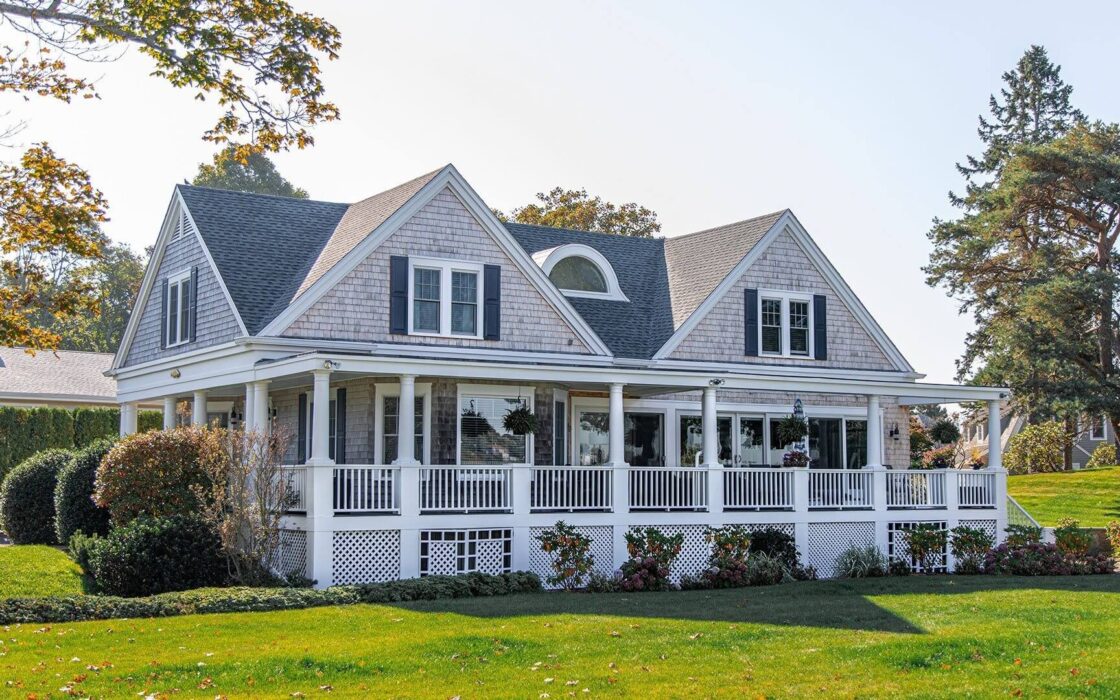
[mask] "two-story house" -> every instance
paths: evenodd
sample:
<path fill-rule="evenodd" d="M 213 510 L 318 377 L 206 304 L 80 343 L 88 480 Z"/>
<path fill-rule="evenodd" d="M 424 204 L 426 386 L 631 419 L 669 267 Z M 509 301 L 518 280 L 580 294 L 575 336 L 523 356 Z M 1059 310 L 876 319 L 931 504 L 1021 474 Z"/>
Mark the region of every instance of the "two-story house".
<path fill-rule="evenodd" d="M 451 165 L 359 202 L 343 204 L 178 186 L 172 196 L 133 314 L 113 366 L 122 405 L 122 434 L 135 430 L 135 402 L 163 398 L 171 427 L 177 401 L 190 400 L 196 424 L 228 406 L 227 421 L 266 431 L 282 424 L 292 435 L 289 477 L 299 500 L 286 519 L 284 568 L 303 571 L 323 585 L 465 571 L 548 570 L 535 535 L 562 518 L 592 537 L 598 568 L 610 572 L 626 559 L 624 535 L 629 528 L 651 526 L 686 535 L 676 574 L 698 571 L 707 560 L 704 527 L 734 523 L 779 528 L 794 535 L 805 560 L 827 576 L 838 553 L 852 544 L 874 544 L 902 558 L 900 531 L 924 521 L 950 528 L 964 521 L 1000 534 L 1005 521 L 1005 482 L 997 451 L 984 471 L 908 472 L 907 404 L 986 400 L 995 421 L 1006 389 L 929 384 L 913 369 L 789 210 L 666 239 L 642 239 L 501 222 Z M 779 439 L 778 421 L 796 413 L 808 422 L 808 469 L 782 466 L 793 446 Z M 515 435 L 502 424 L 507 410 L 527 406 L 539 421 L 535 432 Z"/>

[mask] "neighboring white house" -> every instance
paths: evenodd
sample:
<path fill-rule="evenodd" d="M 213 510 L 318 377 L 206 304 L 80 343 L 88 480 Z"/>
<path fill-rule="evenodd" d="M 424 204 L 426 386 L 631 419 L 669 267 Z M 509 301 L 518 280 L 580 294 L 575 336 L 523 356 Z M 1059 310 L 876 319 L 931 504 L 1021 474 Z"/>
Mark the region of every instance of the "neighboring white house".
<path fill-rule="evenodd" d="M 106 375 L 113 363 L 113 354 L 105 353 L 70 351 L 41 351 L 31 354 L 21 347 L 0 347 L 0 406 L 76 408 L 117 408 L 117 392 L 115 380 Z M 152 402 L 146 402 L 144 407 L 149 408 Z"/>
<path fill-rule="evenodd" d="M 479 570 L 548 569 L 534 536 L 562 518 L 591 536 L 599 568 L 609 572 L 626 559 L 626 529 L 649 525 L 686 535 L 676 574 L 699 571 L 707 559 L 704 526 L 737 523 L 793 533 L 805 560 L 828 576 L 837 554 L 850 545 L 876 543 L 893 557 L 905 557 L 900 533 L 922 521 L 949 528 L 965 522 L 1001 534 L 1006 521 L 1005 478 L 997 451 L 988 470 L 909 472 L 907 405 L 985 400 L 996 422 L 1006 389 L 924 383 L 789 210 L 683 236 L 649 240 L 501 222 L 451 165 L 352 205 L 178 186 L 172 196 L 137 302 L 111 373 L 117 380 L 124 433 L 135 430 L 135 401 L 191 399 L 196 423 L 204 423 L 214 401 L 227 402 L 230 419 L 261 429 L 283 424 L 294 434 L 289 475 L 300 500 L 285 521 L 285 567 L 305 572 L 323 585 Z M 799 407 L 809 424 L 810 469 L 785 468 L 775 426 Z M 537 415 L 540 428 L 532 435 L 510 435 L 501 421 L 508 408 L 525 405 Z"/>

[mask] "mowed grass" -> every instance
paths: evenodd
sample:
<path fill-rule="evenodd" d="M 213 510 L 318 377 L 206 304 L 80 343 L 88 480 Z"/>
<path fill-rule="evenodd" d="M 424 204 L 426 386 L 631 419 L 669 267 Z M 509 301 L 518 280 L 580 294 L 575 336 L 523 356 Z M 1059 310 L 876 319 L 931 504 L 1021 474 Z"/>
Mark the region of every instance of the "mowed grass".
<path fill-rule="evenodd" d="M 1043 526 L 1055 526 L 1063 517 L 1078 519 L 1083 527 L 1104 527 L 1111 521 L 1120 519 L 1120 467 L 1109 467 L 1081 471 L 1008 476 L 1008 492 Z"/>
<path fill-rule="evenodd" d="M 380 606 L 367 605 L 290 611 L 44 625 L 14 625 L 4 630 L 0 656 L 0 694 L 60 698 L 69 683 L 75 696 L 128 697 L 164 694 L 191 697 L 368 697 L 384 698 L 789 697 L 1095 697 L 1120 697 L 1120 576 L 1056 578 L 924 577 L 802 583 L 728 591 L 649 594 L 545 594 Z"/>
<path fill-rule="evenodd" d="M 0 546 L 0 598 L 31 596 L 54 596 L 83 594 L 83 577 L 81 569 L 63 552 L 52 547 L 38 545 Z"/>

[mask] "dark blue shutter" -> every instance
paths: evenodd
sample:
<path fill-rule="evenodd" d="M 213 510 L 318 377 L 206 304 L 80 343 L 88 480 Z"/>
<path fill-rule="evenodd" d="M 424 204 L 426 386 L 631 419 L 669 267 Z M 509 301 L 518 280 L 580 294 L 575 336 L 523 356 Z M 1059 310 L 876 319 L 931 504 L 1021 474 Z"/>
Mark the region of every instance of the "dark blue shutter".
<path fill-rule="evenodd" d="M 198 281 L 198 269 L 196 265 L 191 271 L 191 278 L 189 321 L 189 341 L 193 342 L 196 338 L 197 315 Z"/>
<path fill-rule="evenodd" d="M 336 391 L 336 412 L 335 420 L 336 424 L 335 431 L 336 436 L 335 445 L 335 456 L 334 461 L 338 464 L 346 464 L 346 388 L 338 388 Z"/>
<path fill-rule="evenodd" d="M 308 408 L 307 395 L 301 392 L 298 397 L 297 436 L 297 460 L 300 465 L 305 464 L 307 457 L 307 422 Z"/>
<path fill-rule="evenodd" d="M 501 316 L 501 267 L 497 265 L 484 265 L 484 274 L 483 336 L 485 340 L 500 340 Z"/>
<path fill-rule="evenodd" d="M 409 265 L 407 256 L 390 256 L 390 334 L 408 334 L 408 290 Z"/>
<path fill-rule="evenodd" d="M 758 293 L 757 289 L 746 289 L 744 296 L 745 319 L 744 317 L 745 351 L 745 356 L 759 356 L 758 342 L 759 332 L 759 318 Z"/>
<path fill-rule="evenodd" d="M 813 307 L 814 357 L 818 360 L 827 360 L 827 301 L 825 295 L 813 295 Z"/>
<path fill-rule="evenodd" d="M 167 325 L 168 307 L 168 282 L 166 279 L 162 281 L 161 294 L 160 349 L 167 348 L 167 339 L 168 329 Z"/>

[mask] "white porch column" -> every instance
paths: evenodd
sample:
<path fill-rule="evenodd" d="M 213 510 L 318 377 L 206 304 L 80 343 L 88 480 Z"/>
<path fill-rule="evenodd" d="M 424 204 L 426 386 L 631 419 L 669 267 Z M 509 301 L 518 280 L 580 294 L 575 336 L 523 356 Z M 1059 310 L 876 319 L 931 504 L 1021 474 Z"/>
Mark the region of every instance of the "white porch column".
<path fill-rule="evenodd" d="M 176 428 L 177 418 L 176 414 L 177 402 L 176 397 L 165 397 L 163 400 L 163 430 L 170 430 Z"/>
<path fill-rule="evenodd" d="M 119 410 L 120 420 L 120 436 L 123 437 L 137 432 L 137 419 L 138 413 L 137 408 L 137 404 L 133 402 L 121 403 Z"/>
<path fill-rule="evenodd" d="M 624 384 L 614 383 L 609 386 L 609 427 L 608 456 L 609 464 L 613 466 L 626 466 L 625 455 L 625 429 L 623 391 Z"/>
<path fill-rule="evenodd" d="M 207 392 L 204 390 L 198 390 L 193 393 L 193 400 L 191 422 L 193 426 L 206 426 L 207 402 Z"/>
<path fill-rule="evenodd" d="M 254 402 L 253 391 L 253 382 L 245 383 L 245 392 L 243 414 L 242 423 L 240 427 L 244 431 L 249 431 L 254 429 L 255 425 L 253 415 Z"/>
<path fill-rule="evenodd" d="M 718 513 L 723 512 L 724 500 L 723 466 L 719 459 L 719 448 L 716 397 L 716 386 L 709 386 L 703 389 L 702 406 L 703 456 L 704 465 L 708 472 L 708 512 Z M 721 523 L 712 523 L 714 527 Z"/>
<path fill-rule="evenodd" d="M 257 381 L 250 384 L 252 392 L 251 411 L 247 409 L 246 414 L 249 427 L 256 432 L 266 432 L 270 424 L 268 401 L 268 381 Z"/>
<path fill-rule="evenodd" d="M 401 375 L 399 379 L 400 383 L 400 388 L 398 408 L 398 442 L 397 457 L 394 461 L 394 465 L 411 466 L 419 464 L 416 458 L 415 449 L 415 375 Z"/>
<path fill-rule="evenodd" d="M 1000 401 L 998 399 L 988 401 L 988 468 L 1002 468 L 1002 450 L 1001 437 L 1002 433 L 1000 417 Z"/>
<path fill-rule="evenodd" d="M 309 464 L 320 465 L 332 465 L 333 462 L 329 456 L 329 416 L 330 394 L 330 379 L 331 371 L 326 369 L 313 370 L 312 435 L 312 450 Z"/>
<path fill-rule="evenodd" d="M 867 401 L 867 466 L 877 468 L 882 466 L 882 423 L 880 407 L 880 397 L 876 395 L 869 395 Z"/>

